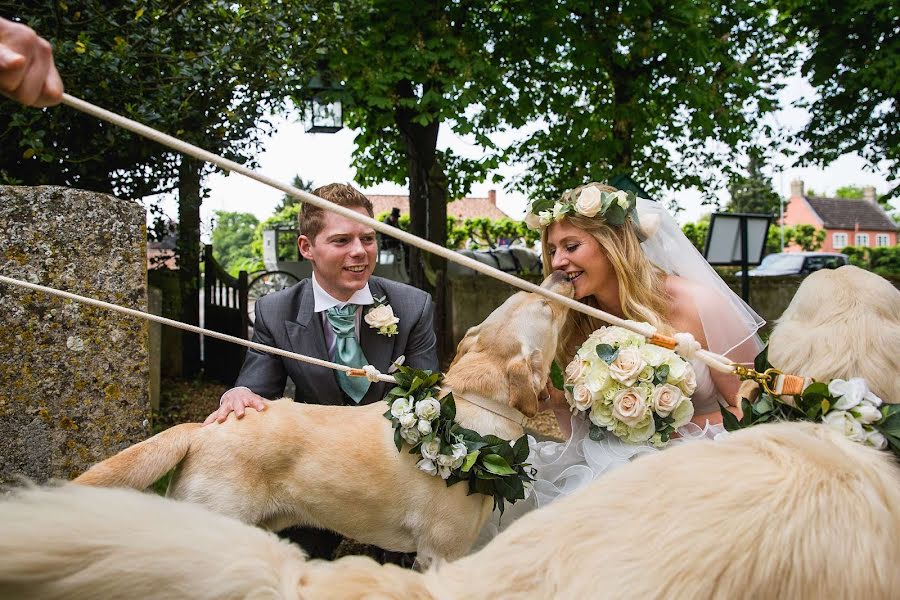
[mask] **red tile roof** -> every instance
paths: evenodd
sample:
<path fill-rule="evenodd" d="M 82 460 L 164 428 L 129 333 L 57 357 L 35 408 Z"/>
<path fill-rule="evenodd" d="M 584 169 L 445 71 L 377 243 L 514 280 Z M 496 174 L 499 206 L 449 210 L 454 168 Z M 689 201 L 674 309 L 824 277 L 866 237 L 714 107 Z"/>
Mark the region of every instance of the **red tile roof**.
<path fill-rule="evenodd" d="M 467 197 L 450 202 L 447 208 L 448 214 L 459 219 L 480 218 L 501 219 L 510 217 L 495 205 L 495 194 L 491 193 L 488 197 Z M 389 212 L 395 207 L 400 209 L 401 214 L 409 214 L 409 197 L 405 195 L 388 195 L 366 194 L 373 204 L 374 213 L 377 217 L 380 213 Z"/>
<path fill-rule="evenodd" d="M 853 229 L 881 231 L 897 231 L 897 226 L 877 203 L 860 199 L 848 199 L 813 197 L 805 197 L 809 204 L 822 220 L 825 228 L 830 229 Z"/>

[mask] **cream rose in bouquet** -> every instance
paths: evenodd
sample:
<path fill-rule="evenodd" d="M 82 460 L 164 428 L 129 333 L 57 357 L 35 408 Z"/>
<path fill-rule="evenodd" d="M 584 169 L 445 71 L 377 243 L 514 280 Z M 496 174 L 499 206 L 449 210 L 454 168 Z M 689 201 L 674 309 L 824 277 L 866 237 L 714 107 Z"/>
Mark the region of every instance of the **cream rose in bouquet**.
<path fill-rule="evenodd" d="M 655 446 L 665 446 L 676 429 L 688 423 L 694 414 L 690 397 L 696 389 L 696 378 L 692 366 L 673 351 L 647 343 L 643 337 L 620 327 L 608 326 L 596 330 L 579 349 L 574 359 L 565 369 L 565 395 L 572 409 L 585 414 L 591 422 L 591 438 L 597 440 L 609 432 L 629 443 L 649 443 Z"/>

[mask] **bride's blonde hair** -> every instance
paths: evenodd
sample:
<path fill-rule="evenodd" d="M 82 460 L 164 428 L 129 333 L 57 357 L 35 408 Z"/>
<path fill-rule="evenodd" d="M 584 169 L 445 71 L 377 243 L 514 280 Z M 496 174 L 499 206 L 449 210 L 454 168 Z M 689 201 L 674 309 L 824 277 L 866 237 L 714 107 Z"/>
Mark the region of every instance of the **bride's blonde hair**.
<path fill-rule="evenodd" d="M 643 252 L 632 220 L 628 218 L 622 226 L 612 226 L 600 218 L 588 217 L 571 212 L 564 217 L 573 225 L 595 238 L 608 258 L 619 283 L 619 300 L 624 317 L 631 320 L 650 323 L 663 334 L 669 334 L 673 331 L 666 318 L 669 298 L 665 288 L 665 274 L 648 260 Z M 571 310 L 560 334 L 556 357 L 557 361 L 563 368 L 571 359 L 580 344 L 596 329 L 607 324 L 582 313 Z M 544 275 L 549 275 L 553 270 L 547 248 L 548 227 L 543 228 L 541 235 Z M 584 304 L 599 308 L 593 295 L 579 300 Z M 606 192 L 616 192 L 616 188 L 594 183 L 589 185 Z M 586 186 L 575 188 L 576 195 Z"/>

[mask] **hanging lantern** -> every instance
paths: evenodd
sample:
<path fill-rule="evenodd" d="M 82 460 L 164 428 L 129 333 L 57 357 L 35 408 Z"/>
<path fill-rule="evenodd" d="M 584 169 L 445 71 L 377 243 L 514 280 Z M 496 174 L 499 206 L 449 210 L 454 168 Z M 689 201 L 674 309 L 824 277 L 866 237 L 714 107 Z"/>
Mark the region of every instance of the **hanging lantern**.
<path fill-rule="evenodd" d="M 331 83 L 328 79 L 322 76 L 323 71 L 322 69 L 313 77 L 308 86 L 310 97 L 306 110 L 306 133 L 335 133 L 343 128 L 342 115 L 342 106 L 340 101 L 333 99 L 334 92 L 341 91 L 343 86 Z"/>

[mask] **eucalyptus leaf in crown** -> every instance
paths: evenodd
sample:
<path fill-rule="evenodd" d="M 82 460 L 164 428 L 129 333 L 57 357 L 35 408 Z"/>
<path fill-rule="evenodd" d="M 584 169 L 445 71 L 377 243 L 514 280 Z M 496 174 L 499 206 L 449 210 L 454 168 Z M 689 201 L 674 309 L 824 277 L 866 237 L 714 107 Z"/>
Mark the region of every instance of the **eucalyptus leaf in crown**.
<path fill-rule="evenodd" d="M 740 419 L 722 407 L 723 423 L 727 431 L 733 431 L 762 423 L 780 421 L 806 421 L 819 422 L 841 433 L 852 440 L 881 450 L 890 449 L 900 458 L 900 405 L 887 405 L 869 389 L 865 381 L 859 377 L 847 380 L 837 379 L 826 382 L 811 382 L 801 394 L 787 399 L 764 392 L 753 402 L 742 398 L 742 415 Z M 767 360 L 767 347 L 756 358 L 754 369 L 761 373 L 772 367 Z"/>
<path fill-rule="evenodd" d="M 514 443 L 493 435 L 482 436 L 476 432 L 462 427 L 455 422 L 456 408 L 452 392 L 439 399 L 438 386 L 443 377 L 440 373 L 400 366 L 394 375 L 397 384 L 384 398 L 390 408 L 383 414 L 394 426 L 394 442 L 399 452 L 405 444 L 409 446 L 409 453 L 420 455 L 416 466 L 426 474 L 443 478 L 448 487 L 461 481 L 468 481 L 468 494 L 480 493 L 493 497 L 495 507 L 502 513 L 506 502 L 513 503 L 526 497 L 526 488 L 533 480 L 533 471 L 526 462 L 529 452 L 527 436 L 523 435 Z"/>
<path fill-rule="evenodd" d="M 538 230 L 571 214 L 575 214 L 591 218 L 596 217 L 613 226 L 622 226 L 628 217 L 637 222 L 636 204 L 638 199 L 634 193 L 621 190 L 611 192 L 603 191 L 594 185 L 586 185 L 578 191 L 574 190 L 565 191 L 559 200 L 539 199 L 532 202 L 525 218 L 525 223 L 530 229 Z"/>

